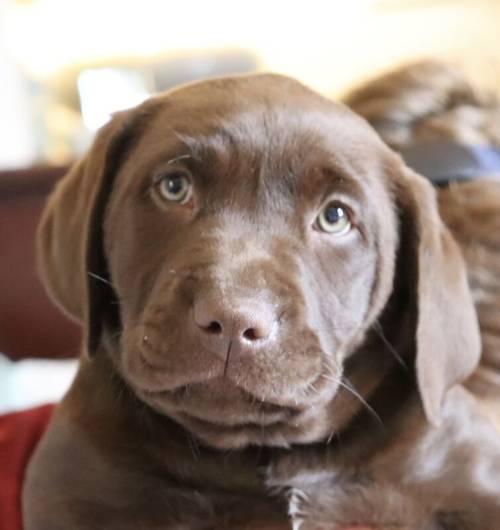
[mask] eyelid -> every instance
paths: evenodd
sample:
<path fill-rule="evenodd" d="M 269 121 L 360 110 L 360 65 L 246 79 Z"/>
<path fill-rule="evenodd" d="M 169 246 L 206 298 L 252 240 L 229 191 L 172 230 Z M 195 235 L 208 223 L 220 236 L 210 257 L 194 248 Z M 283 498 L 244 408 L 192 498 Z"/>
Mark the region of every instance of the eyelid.
<path fill-rule="evenodd" d="M 173 167 L 171 168 L 166 168 L 157 172 L 155 172 L 152 178 L 152 185 L 155 186 L 161 182 L 166 176 L 170 176 L 174 175 L 179 174 L 188 178 L 192 184 L 192 178 L 190 173 L 184 168 L 179 167 L 177 168 Z"/>
<path fill-rule="evenodd" d="M 322 195 L 320 199 L 319 204 L 324 206 L 330 202 L 334 202 L 337 201 L 346 205 L 349 206 L 353 204 L 356 205 L 358 204 L 358 200 L 351 194 L 344 191 L 338 190 L 332 190 L 331 188 Z"/>
<path fill-rule="evenodd" d="M 350 219 L 354 226 L 357 216 L 356 214 L 359 208 L 357 201 L 353 200 L 352 197 L 342 193 L 329 193 L 324 197 L 320 203 L 320 205 L 317 209 L 317 215 L 325 208 L 330 204 L 337 204 L 344 209 L 345 209 L 350 218 Z"/>

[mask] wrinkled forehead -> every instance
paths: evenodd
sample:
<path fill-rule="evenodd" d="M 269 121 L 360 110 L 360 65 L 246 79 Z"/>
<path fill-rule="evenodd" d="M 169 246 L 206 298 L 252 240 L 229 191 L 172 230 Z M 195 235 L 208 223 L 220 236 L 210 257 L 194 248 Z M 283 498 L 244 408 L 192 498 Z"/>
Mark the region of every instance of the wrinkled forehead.
<path fill-rule="evenodd" d="M 345 107 L 326 99 L 294 81 L 280 76 L 250 76 L 194 84 L 164 95 L 156 100 L 156 110 L 135 149 L 137 161 L 146 161 L 152 171 L 155 165 L 183 157 L 203 166 L 204 171 L 241 179 L 241 172 L 245 171 L 247 180 L 254 178 L 260 181 L 280 178 L 292 187 L 298 187 L 300 176 L 313 171 L 328 171 L 348 179 L 371 180 L 381 174 L 388 151 L 371 127 Z"/>

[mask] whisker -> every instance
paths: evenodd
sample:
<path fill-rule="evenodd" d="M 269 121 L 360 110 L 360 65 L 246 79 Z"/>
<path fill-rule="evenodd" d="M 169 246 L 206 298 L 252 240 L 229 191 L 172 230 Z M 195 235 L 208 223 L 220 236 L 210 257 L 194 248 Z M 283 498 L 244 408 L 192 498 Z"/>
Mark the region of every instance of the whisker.
<path fill-rule="evenodd" d="M 335 381 L 339 380 L 339 373 L 340 373 L 338 364 L 334 359 L 334 361 L 337 366 L 336 367 L 329 365 L 331 364 L 326 364 L 324 365 L 325 367 L 328 371 L 330 375 L 330 379 Z"/>
<path fill-rule="evenodd" d="M 231 350 L 232 342 L 230 339 L 227 352 L 226 357 L 223 375 L 224 379 L 226 376 L 229 363 L 230 354 Z"/>
<path fill-rule="evenodd" d="M 199 460 L 200 456 L 200 451 L 199 446 L 196 439 L 194 437 L 189 431 L 186 431 L 186 434 L 189 447 L 192 454 L 195 460 Z"/>
<path fill-rule="evenodd" d="M 87 272 L 89 276 L 95 279 L 113 287 L 115 287 L 114 286 L 111 281 L 110 281 L 107 279 L 92 272 L 89 271 Z"/>
<path fill-rule="evenodd" d="M 374 324 L 373 329 L 382 341 L 389 351 L 395 358 L 400 365 L 406 370 L 408 371 L 408 366 L 394 347 L 388 340 L 385 335 L 382 327 L 378 319 Z"/>
<path fill-rule="evenodd" d="M 329 445 L 334 437 L 340 440 L 340 433 L 339 433 L 336 431 L 332 431 L 329 435 L 325 441 L 325 445 Z"/>
<path fill-rule="evenodd" d="M 194 157 L 190 154 L 184 154 L 182 155 L 181 155 L 169 160 L 167 163 L 167 165 L 174 163 L 180 160 L 187 159 L 191 159 Z"/>
<path fill-rule="evenodd" d="M 339 385 L 343 387 L 359 400 L 366 409 L 375 420 L 381 425 L 383 425 L 383 421 L 377 413 L 365 399 L 361 396 L 347 379 L 348 378 L 344 378 L 344 381 L 338 380 Z"/>
<path fill-rule="evenodd" d="M 307 389 L 308 389 L 317 394 L 318 392 L 317 388 L 315 387 L 313 383 L 309 382 L 306 385 Z"/>

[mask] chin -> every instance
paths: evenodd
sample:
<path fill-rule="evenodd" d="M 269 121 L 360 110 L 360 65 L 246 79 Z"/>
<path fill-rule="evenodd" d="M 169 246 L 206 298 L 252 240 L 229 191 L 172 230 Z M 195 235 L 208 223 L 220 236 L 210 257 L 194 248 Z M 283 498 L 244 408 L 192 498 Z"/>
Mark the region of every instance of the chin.
<path fill-rule="evenodd" d="M 159 414 L 166 416 L 178 423 L 203 444 L 218 449 L 239 449 L 254 445 L 286 448 L 294 444 L 303 444 L 321 441 L 331 436 L 334 429 L 330 411 L 335 389 L 331 389 L 333 395 L 325 396 L 324 403 L 303 404 L 299 407 L 292 407 L 258 400 L 242 389 L 225 380 L 218 380 L 180 387 L 174 390 L 160 391 L 135 390 L 136 395 Z M 221 392 L 221 386 L 225 391 Z"/>

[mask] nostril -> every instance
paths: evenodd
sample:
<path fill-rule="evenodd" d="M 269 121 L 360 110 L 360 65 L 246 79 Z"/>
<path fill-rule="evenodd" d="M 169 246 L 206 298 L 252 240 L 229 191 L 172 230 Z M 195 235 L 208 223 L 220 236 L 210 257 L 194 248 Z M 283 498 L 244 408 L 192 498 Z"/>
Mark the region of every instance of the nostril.
<path fill-rule="evenodd" d="M 209 325 L 204 328 L 206 332 L 210 333 L 211 334 L 217 335 L 221 334 L 222 330 L 222 327 L 219 322 L 215 321 L 212 321 Z"/>
<path fill-rule="evenodd" d="M 212 348 L 216 345 L 223 349 L 232 342 L 240 347 L 252 350 L 251 346 L 262 346 L 268 339 L 272 339 L 275 328 L 277 324 L 275 314 L 269 306 L 253 300 L 228 300 L 223 302 L 218 299 L 210 297 L 204 297 L 194 301 L 190 318 L 194 326 L 193 331 L 199 340 L 204 341 Z"/>
<path fill-rule="evenodd" d="M 250 341 L 254 341 L 259 339 L 260 337 L 255 328 L 249 328 L 244 331 L 243 336 L 246 339 Z"/>

